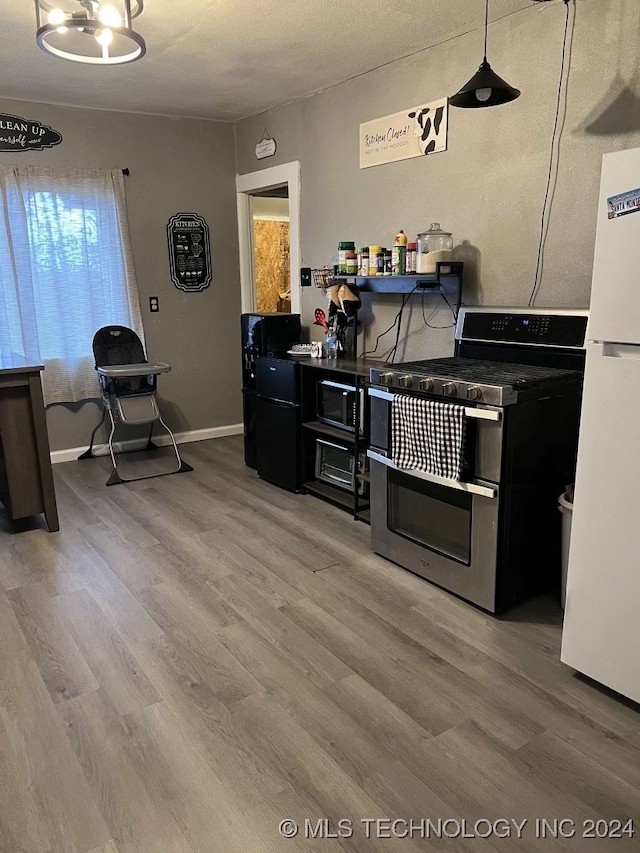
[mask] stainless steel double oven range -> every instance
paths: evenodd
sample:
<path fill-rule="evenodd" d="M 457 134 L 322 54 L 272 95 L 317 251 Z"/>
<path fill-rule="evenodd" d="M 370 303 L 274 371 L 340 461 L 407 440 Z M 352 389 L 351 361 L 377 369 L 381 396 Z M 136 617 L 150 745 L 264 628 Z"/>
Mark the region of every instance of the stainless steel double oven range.
<path fill-rule="evenodd" d="M 457 321 L 455 357 L 400 364 L 370 371 L 371 433 L 370 459 L 372 548 L 375 552 L 490 612 L 499 613 L 518 602 L 559 585 L 561 546 L 557 498 L 574 478 L 582 388 L 587 311 L 485 308 L 462 308 Z M 420 471 L 399 469 L 393 460 L 392 409 L 396 395 L 418 395 L 464 406 L 468 473 L 463 481 L 448 480 Z"/>

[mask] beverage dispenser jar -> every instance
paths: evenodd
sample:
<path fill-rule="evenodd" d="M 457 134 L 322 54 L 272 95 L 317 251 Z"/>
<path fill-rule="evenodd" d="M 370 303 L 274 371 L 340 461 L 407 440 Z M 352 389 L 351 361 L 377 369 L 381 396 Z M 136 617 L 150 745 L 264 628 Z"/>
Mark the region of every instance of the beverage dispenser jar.
<path fill-rule="evenodd" d="M 438 262 L 444 262 L 452 260 L 453 241 L 452 234 L 441 229 L 440 223 L 432 223 L 429 230 L 418 234 L 417 263 L 417 274 L 430 274 L 436 272 Z"/>

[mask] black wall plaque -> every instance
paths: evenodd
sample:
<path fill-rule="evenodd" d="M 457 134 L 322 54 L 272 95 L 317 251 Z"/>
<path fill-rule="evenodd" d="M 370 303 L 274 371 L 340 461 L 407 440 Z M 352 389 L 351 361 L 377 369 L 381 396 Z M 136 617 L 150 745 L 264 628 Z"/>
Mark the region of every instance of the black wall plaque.
<path fill-rule="evenodd" d="M 50 127 L 33 120 L 26 119 L 22 117 L 0 113 L 0 151 L 18 151 L 41 150 L 57 145 L 62 141 L 62 135 Z"/>
<path fill-rule="evenodd" d="M 172 217 L 167 226 L 169 246 L 171 278 L 177 288 L 187 292 L 196 292 L 205 289 L 210 283 L 212 278 L 209 233 L 208 225 L 202 217 L 192 213 L 179 213 Z"/>

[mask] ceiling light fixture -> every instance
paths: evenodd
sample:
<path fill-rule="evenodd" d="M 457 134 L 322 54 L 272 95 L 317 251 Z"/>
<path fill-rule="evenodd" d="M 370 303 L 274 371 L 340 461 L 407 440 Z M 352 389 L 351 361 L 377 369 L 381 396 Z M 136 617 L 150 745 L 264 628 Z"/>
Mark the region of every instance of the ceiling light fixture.
<path fill-rule="evenodd" d="M 511 86 L 493 71 L 487 59 L 487 47 L 489 16 L 489 0 L 486 0 L 484 38 L 484 57 L 477 73 L 453 96 L 449 98 L 449 104 L 456 107 L 465 108 L 481 108 L 508 103 L 518 98 L 521 94 L 519 90 Z"/>
<path fill-rule="evenodd" d="M 43 51 L 57 57 L 77 62 L 98 65 L 113 65 L 131 62 L 143 57 L 147 48 L 141 35 L 132 28 L 132 22 L 143 10 L 143 0 L 59 0 L 67 7 L 73 7 L 68 11 L 47 0 L 35 0 L 37 29 L 36 42 Z"/>

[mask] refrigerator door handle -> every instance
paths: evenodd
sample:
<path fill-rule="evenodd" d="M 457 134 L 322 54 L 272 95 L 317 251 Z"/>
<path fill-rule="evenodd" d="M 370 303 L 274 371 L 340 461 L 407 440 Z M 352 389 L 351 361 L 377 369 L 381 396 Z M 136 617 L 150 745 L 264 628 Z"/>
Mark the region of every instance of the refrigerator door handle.
<path fill-rule="evenodd" d="M 274 398 L 258 395 L 261 400 L 268 403 L 273 406 L 280 408 L 298 408 L 299 404 L 294 403 Z"/>
<path fill-rule="evenodd" d="M 640 344 L 602 343 L 602 353 L 603 357 L 612 358 L 640 359 Z"/>

